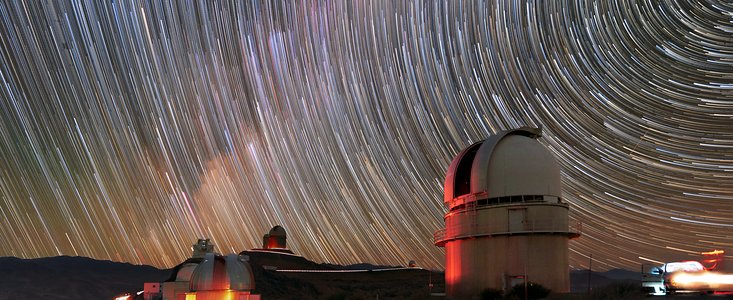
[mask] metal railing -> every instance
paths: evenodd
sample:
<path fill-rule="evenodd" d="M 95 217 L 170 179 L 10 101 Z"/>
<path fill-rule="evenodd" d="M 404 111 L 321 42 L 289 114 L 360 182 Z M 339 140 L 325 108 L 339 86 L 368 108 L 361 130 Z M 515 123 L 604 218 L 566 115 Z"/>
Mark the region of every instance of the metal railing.
<path fill-rule="evenodd" d="M 488 224 L 480 224 L 475 225 L 469 224 L 454 225 L 438 230 L 434 234 L 433 239 L 435 244 L 443 244 L 448 241 L 457 239 L 486 236 L 503 235 L 536 234 L 566 234 L 572 238 L 578 237 L 582 231 L 582 222 L 569 223 L 563 220 L 548 221 L 543 220 L 541 221 L 527 221 L 509 224 L 508 222 L 492 222 Z"/>

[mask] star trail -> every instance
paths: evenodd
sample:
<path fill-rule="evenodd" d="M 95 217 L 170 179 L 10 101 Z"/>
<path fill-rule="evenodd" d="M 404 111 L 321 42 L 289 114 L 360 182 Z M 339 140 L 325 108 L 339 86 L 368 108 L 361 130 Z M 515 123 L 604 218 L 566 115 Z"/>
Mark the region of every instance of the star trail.
<path fill-rule="evenodd" d="M 432 233 L 443 226 L 442 182 L 450 160 L 463 148 L 498 131 L 525 126 L 543 127 L 543 142 L 558 158 L 562 166 L 565 200 L 570 203 L 572 220 L 582 222 L 582 238 L 570 242 L 571 268 L 585 268 L 592 253 L 594 269 L 626 268 L 636 270 L 641 262 L 699 257 L 699 252 L 715 249 L 733 250 L 733 4 L 722 1 L 514 1 L 30 1 L 0 1 L 0 254 L 22 257 L 77 255 L 170 268 L 189 256 L 189 246 L 199 237 L 210 237 L 221 252 L 236 252 L 260 246 L 262 235 L 278 223 L 287 229 L 290 249 L 312 260 L 345 264 L 361 262 L 402 265 L 413 259 L 422 267 L 443 268 L 443 250 L 432 244 Z"/>

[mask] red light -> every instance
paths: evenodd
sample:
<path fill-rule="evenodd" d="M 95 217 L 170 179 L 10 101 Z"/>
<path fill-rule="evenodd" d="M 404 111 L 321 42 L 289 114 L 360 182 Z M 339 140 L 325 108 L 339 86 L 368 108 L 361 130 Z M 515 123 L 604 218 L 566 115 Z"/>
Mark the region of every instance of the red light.
<path fill-rule="evenodd" d="M 712 251 L 706 252 L 701 252 L 701 253 L 705 258 L 702 262 L 704 263 L 705 267 L 705 269 L 710 271 L 718 269 L 723 260 L 723 254 L 726 253 L 722 250 L 717 250 L 717 249 Z"/>

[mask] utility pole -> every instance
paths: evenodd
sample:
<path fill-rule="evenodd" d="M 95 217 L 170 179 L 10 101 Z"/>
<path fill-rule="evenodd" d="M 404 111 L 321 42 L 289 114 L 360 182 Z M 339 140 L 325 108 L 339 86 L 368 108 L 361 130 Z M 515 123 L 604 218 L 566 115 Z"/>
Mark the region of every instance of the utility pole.
<path fill-rule="evenodd" d="M 592 258 L 592 254 L 590 254 L 589 259 L 588 277 L 588 287 L 587 285 L 588 290 L 587 292 L 589 295 L 592 289 L 591 286 L 592 266 L 592 262 L 593 260 Z"/>

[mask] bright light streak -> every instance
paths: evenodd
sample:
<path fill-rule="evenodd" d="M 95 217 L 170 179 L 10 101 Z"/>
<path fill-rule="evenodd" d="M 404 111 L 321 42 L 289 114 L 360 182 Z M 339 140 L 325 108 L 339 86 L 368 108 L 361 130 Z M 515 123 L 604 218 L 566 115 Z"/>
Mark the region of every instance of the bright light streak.
<path fill-rule="evenodd" d="M 640 256 L 637 257 L 642 260 L 651 262 L 656 263 L 661 265 L 665 263 L 664 262 Z"/>
<path fill-rule="evenodd" d="M 726 252 L 723 250 L 716 250 L 718 249 L 708 252 L 701 252 L 702 255 L 716 255 L 723 254 Z"/>
<path fill-rule="evenodd" d="M 678 288 L 685 289 L 697 289 L 704 288 L 717 289 L 726 287 L 729 288 L 733 287 L 733 274 L 724 274 L 712 272 L 703 272 L 699 273 L 680 273 L 673 276 L 672 279 L 673 284 Z"/>

